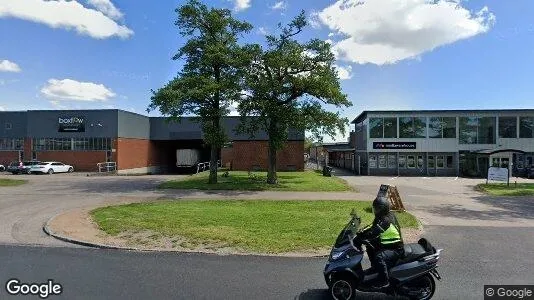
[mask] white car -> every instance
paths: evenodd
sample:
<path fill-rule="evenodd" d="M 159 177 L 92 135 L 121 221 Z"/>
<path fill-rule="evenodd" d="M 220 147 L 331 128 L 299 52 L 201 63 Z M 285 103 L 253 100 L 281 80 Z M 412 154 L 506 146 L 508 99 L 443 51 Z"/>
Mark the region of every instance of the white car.
<path fill-rule="evenodd" d="M 40 173 L 44 174 L 46 173 L 50 174 L 59 173 L 66 173 L 66 172 L 70 173 L 74 171 L 74 170 L 73 166 L 64 164 L 60 162 L 41 162 L 41 163 L 31 166 L 30 171 L 32 173 Z"/>
<path fill-rule="evenodd" d="M 4 165 L 0 164 L 0 172 L 4 172 L 6 169 Z"/>

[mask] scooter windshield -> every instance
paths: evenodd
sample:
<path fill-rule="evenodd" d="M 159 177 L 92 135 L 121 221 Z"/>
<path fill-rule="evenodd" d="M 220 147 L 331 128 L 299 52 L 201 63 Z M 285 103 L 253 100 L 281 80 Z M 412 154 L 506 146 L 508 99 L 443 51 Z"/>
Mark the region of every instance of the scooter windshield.
<path fill-rule="evenodd" d="M 340 233 L 337 238 L 335 243 L 335 247 L 338 247 L 343 245 L 349 243 L 349 238 L 353 238 L 357 233 L 360 225 L 360 219 L 357 214 L 351 214 L 352 216 L 351 220 L 349 221 Z"/>

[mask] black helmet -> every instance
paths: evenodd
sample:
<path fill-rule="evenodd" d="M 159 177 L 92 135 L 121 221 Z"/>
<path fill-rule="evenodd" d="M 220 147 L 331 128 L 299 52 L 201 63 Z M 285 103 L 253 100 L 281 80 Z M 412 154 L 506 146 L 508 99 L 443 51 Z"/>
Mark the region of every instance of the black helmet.
<path fill-rule="evenodd" d="M 375 216 L 383 216 L 389 213 L 390 209 L 390 204 L 387 198 L 383 196 L 377 196 L 373 202 L 372 207 L 373 205 L 373 209 Z"/>

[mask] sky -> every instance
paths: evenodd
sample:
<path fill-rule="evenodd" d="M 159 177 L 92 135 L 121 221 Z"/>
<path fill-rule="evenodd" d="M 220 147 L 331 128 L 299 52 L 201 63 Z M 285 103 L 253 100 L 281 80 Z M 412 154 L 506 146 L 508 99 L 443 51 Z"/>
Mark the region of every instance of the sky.
<path fill-rule="evenodd" d="M 303 9 L 310 24 L 299 37 L 302 41 L 318 38 L 331 42 L 343 91 L 353 103 L 352 107 L 341 110 L 341 115 L 351 120 L 364 110 L 477 109 L 534 108 L 534 53 L 534 21 L 530 15 L 534 8 L 533 0 L 341 0 L 337 1 L 267 0 L 204 0 L 208 6 L 231 9 L 235 18 L 250 22 L 255 28 L 241 39 L 241 43 L 264 43 L 266 34 L 278 33 L 276 23 L 287 23 Z M 65 109 L 88 109 L 117 108 L 152 116 L 160 115 L 157 111 L 146 113 L 152 91 L 161 87 L 178 74 L 183 62 L 170 59 L 185 41 L 174 24 L 177 17 L 175 9 L 186 2 L 171 0 L 152 1 L 142 0 L 0 0 L 0 110 Z M 345 141 L 347 136 L 339 135 L 324 141 Z"/>

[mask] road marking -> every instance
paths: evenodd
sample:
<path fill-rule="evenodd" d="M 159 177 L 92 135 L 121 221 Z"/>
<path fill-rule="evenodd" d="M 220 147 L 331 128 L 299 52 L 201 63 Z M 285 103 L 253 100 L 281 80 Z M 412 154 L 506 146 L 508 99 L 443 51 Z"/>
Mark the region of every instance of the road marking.
<path fill-rule="evenodd" d="M 458 180 L 458 175 L 457 177 L 453 180 Z"/>
<path fill-rule="evenodd" d="M 394 180 L 398 178 L 398 175 L 397 177 L 393 177 L 388 180 Z"/>

